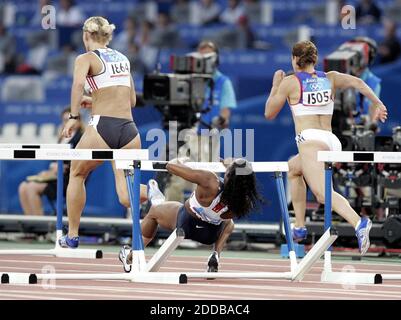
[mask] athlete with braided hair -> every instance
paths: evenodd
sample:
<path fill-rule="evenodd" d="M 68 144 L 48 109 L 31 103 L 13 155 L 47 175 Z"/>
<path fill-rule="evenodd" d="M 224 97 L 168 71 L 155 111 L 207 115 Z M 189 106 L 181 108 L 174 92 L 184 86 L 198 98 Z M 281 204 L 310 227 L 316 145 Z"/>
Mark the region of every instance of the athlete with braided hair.
<path fill-rule="evenodd" d="M 196 189 L 184 204 L 174 201 L 163 201 L 164 197 L 158 188 L 156 181 L 152 180 L 148 183 L 148 198 L 152 204 L 151 208 L 143 220 L 141 226 L 144 245 L 148 245 L 154 237 L 159 225 L 165 229 L 172 231 L 176 228 L 182 228 L 186 238 L 208 245 L 214 244 L 214 250 L 208 261 L 208 272 L 217 272 L 220 255 L 227 240 L 234 228 L 233 219 L 245 217 L 257 208 L 262 199 L 258 192 L 256 178 L 250 163 L 244 159 L 236 159 L 228 166 L 223 180 L 213 172 L 205 170 L 196 170 L 189 167 L 181 160 L 176 159 L 169 162 L 166 167 L 169 172 L 190 182 L 196 184 Z M 131 270 L 130 246 L 124 246 L 120 252 L 120 260 L 123 264 L 126 272 Z"/>

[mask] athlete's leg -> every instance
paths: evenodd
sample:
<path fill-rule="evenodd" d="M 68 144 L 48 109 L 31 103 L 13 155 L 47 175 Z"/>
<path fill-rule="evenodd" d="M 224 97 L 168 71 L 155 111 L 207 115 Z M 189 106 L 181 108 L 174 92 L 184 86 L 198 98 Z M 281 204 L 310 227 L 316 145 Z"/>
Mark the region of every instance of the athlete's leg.
<path fill-rule="evenodd" d="M 116 190 L 120 203 L 124 206 L 128 208 L 130 207 L 130 203 L 129 199 L 128 192 L 125 175 L 124 174 L 124 170 L 120 169 L 116 169 L 115 161 L 113 161 L 112 164 L 115 180 Z M 141 149 L 141 142 L 139 133 L 135 138 L 121 149 Z M 140 192 L 140 202 L 143 202 L 147 200 L 147 186 L 141 183 Z"/>
<path fill-rule="evenodd" d="M 182 203 L 171 201 L 167 201 L 163 203 L 155 206 L 152 206 L 147 214 L 144 218 L 141 224 L 142 235 L 143 237 L 144 246 L 148 245 L 154 237 L 157 231 L 159 225 L 163 228 L 172 231 L 176 228 L 178 211 L 182 207 Z"/>
<path fill-rule="evenodd" d="M 72 161 L 71 163 L 70 176 L 67 191 L 66 198 L 69 226 L 69 230 L 68 234 L 70 238 L 78 236 L 80 220 L 81 215 L 86 202 L 86 198 L 85 181 L 90 172 L 102 163 L 102 161 Z M 80 141 L 76 147 L 76 149 L 109 149 L 108 146 L 92 126 L 88 126 L 85 131 Z"/>
<path fill-rule="evenodd" d="M 290 188 L 291 198 L 295 214 L 296 220 L 295 227 L 304 227 L 305 223 L 306 201 L 306 185 L 302 173 L 302 167 L 301 160 L 299 154 L 292 158 L 288 161 L 289 169 L 288 176 Z"/>
<path fill-rule="evenodd" d="M 330 150 L 323 142 L 317 141 L 307 141 L 300 144 L 299 148 L 302 167 L 302 172 L 309 187 L 316 197 L 318 202 L 324 204 L 325 196 L 324 169 L 324 163 L 317 161 L 317 151 Z M 342 196 L 336 192 L 332 191 L 332 209 L 346 220 L 355 228 L 360 220 L 360 216 L 354 211 L 347 200 Z"/>

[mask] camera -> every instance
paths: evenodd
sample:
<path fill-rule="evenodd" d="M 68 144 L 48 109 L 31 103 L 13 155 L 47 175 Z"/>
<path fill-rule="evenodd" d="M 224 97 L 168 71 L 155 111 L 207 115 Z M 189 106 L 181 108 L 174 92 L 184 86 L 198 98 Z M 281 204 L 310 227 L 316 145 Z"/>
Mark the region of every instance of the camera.
<path fill-rule="evenodd" d="M 155 105 L 158 110 L 162 112 L 164 127 L 167 128 L 169 121 L 177 121 L 179 129 L 192 128 L 199 120 L 202 112 L 207 112 L 208 108 L 204 108 L 206 100 L 205 94 L 208 87 L 213 91 L 213 75 L 216 69 L 217 54 L 213 52 L 208 54 L 192 53 L 182 56 L 171 56 L 170 61 L 170 68 L 174 73 L 162 73 L 158 72 L 145 75 L 144 80 L 144 90 L 143 88 L 144 99 L 146 103 Z M 212 96 L 212 94 L 208 102 L 209 106 L 213 105 Z"/>
<path fill-rule="evenodd" d="M 337 50 L 325 57 L 324 62 L 324 67 L 325 71 L 337 71 L 343 73 L 350 74 L 358 77 L 360 71 L 369 66 L 370 61 L 369 50 L 369 44 L 365 42 L 359 41 L 349 41 L 341 45 Z"/>
<path fill-rule="evenodd" d="M 356 125 L 352 126 L 352 138 L 354 146 L 354 150 L 357 151 L 374 151 L 375 149 L 375 136 L 374 132 L 370 130 L 366 130 L 364 126 L 360 125 Z"/>
<path fill-rule="evenodd" d="M 392 135 L 394 147 L 394 151 L 401 151 L 401 126 L 396 126 L 398 127 L 394 127 L 392 131 L 393 135 Z"/>
<path fill-rule="evenodd" d="M 335 71 L 356 76 L 360 76 L 361 72 L 374 61 L 377 50 L 377 46 L 374 40 L 366 37 L 359 37 L 349 41 L 345 42 L 336 50 L 324 58 L 324 72 Z M 357 92 L 352 88 L 347 89 L 337 90 L 334 106 L 333 123 L 332 122 L 333 132 L 337 135 L 342 135 L 346 132 L 352 130 L 353 119 L 360 115 L 360 111 L 361 106 L 357 104 Z M 361 120 L 369 127 L 368 119 L 361 116 Z"/>

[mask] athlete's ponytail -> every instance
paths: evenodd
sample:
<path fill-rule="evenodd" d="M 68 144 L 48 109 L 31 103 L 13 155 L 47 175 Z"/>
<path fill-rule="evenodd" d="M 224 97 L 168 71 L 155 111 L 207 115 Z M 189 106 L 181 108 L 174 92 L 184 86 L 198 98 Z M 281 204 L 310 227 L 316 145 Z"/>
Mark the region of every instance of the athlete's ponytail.
<path fill-rule="evenodd" d="M 293 47 L 292 52 L 292 56 L 298 58 L 297 61 L 297 65 L 302 69 L 303 69 L 309 65 L 316 65 L 318 60 L 318 52 L 316 46 L 310 41 L 303 41 L 296 43 Z"/>
<path fill-rule="evenodd" d="M 82 31 L 89 32 L 93 40 L 103 44 L 107 44 L 111 41 L 113 33 L 115 29 L 115 25 L 109 23 L 107 19 L 99 16 L 95 16 L 87 19 L 84 24 Z"/>

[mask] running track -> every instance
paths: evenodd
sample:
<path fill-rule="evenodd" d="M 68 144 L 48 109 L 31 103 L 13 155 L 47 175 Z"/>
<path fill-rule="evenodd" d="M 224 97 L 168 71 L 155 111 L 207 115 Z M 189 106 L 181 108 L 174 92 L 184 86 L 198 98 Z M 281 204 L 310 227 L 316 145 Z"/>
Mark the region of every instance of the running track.
<path fill-rule="evenodd" d="M 369 285 L 345 286 L 338 284 L 324 284 L 320 282 L 320 274 L 322 270 L 323 263 L 319 262 L 305 277 L 302 282 L 292 282 L 285 280 L 243 280 L 237 279 L 197 280 L 189 279 L 187 284 L 175 285 L 163 285 L 132 283 L 121 281 L 87 281 L 57 280 L 53 289 L 43 287 L 40 279 L 36 285 L 20 285 L 0 284 L 0 299 L 108 299 L 144 299 L 148 300 L 179 299 L 197 300 L 202 299 L 243 299 L 247 300 L 268 299 L 373 299 L 401 299 L 401 281 L 388 281 L 384 280 L 383 284 Z M 122 268 L 115 254 L 105 253 L 104 259 L 95 260 L 58 258 L 43 256 L 0 256 L 0 273 L 11 272 L 41 273 L 42 268 L 47 265 L 55 268 L 56 272 L 63 273 L 95 273 L 122 272 Z M 220 266 L 220 271 L 289 271 L 289 261 L 284 259 L 222 258 Z M 394 262 L 390 263 L 343 261 L 333 261 L 333 271 L 340 271 L 344 268 L 354 268 L 357 272 L 392 273 L 401 273 L 401 263 Z M 204 271 L 206 258 L 194 256 L 172 256 L 161 271 Z"/>

